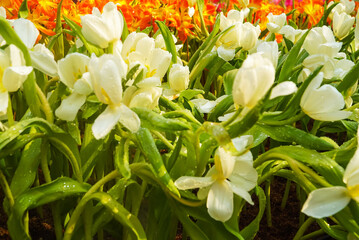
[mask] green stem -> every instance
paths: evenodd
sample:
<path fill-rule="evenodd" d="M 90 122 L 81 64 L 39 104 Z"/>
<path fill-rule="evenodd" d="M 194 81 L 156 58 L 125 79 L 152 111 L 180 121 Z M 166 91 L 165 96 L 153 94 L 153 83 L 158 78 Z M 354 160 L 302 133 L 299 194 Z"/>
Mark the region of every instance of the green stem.
<path fill-rule="evenodd" d="M 175 147 L 169 142 L 167 138 L 163 136 L 160 132 L 154 130 L 150 131 L 157 137 L 171 150 L 173 150 Z"/>
<path fill-rule="evenodd" d="M 10 210 L 14 205 L 14 199 L 10 188 L 6 178 L 2 171 L 0 169 L 0 182 L 1 186 L 3 189 L 3 191 L 9 202 Z"/>
<path fill-rule="evenodd" d="M 227 126 L 237 119 L 241 112 L 242 112 L 243 108 L 241 108 L 237 110 L 234 115 L 229 118 L 231 119 L 229 119 L 224 122 L 222 122 L 223 127 L 226 127 Z"/>
<path fill-rule="evenodd" d="M 12 108 L 12 104 L 11 99 L 9 94 L 8 96 L 8 103 L 7 112 L 8 126 L 10 127 L 15 124 Z"/>
<path fill-rule="evenodd" d="M 319 121 L 314 121 L 313 126 L 310 132 L 311 134 L 316 135 L 318 130 L 319 129 L 321 124 L 323 123 Z"/>
<path fill-rule="evenodd" d="M 87 201 L 87 197 L 98 190 L 98 189 L 106 183 L 120 176 L 120 173 L 116 170 L 114 170 L 94 184 L 85 194 L 77 205 L 69 221 L 65 231 L 63 240 L 70 240 L 72 236 L 76 224 L 81 214 L 84 207 L 84 205 Z"/>
<path fill-rule="evenodd" d="M 291 184 L 291 180 L 287 179 L 285 190 L 284 194 L 282 198 L 281 206 L 281 210 L 283 211 L 286 205 L 289 195 Z"/>
<path fill-rule="evenodd" d="M 308 227 L 316 220 L 312 218 L 308 218 L 300 227 L 295 236 L 293 239 L 294 240 L 300 240 L 303 235 L 308 228 Z"/>
<path fill-rule="evenodd" d="M 316 181 L 324 187 L 332 187 L 332 185 L 330 184 L 325 180 L 321 177 L 314 171 L 313 170 L 302 163 L 300 162 L 296 162 L 300 169 L 309 175 Z"/>
<path fill-rule="evenodd" d="M 320 230 L 315 231 L 300 238 L 300 240 L 316 239 L 318 239 L 318 237 L 324 234 L 325 234 L 324 230 L 320 229 Z"/>
<path fill-rule="evenodd" d="M 268 227 L 272 227 L 272 221 L 271 212 L 270 195 L 270 187 L 271 181 L 267 181 L 265 185 L 266 204 L 266 215 L 267 223 Z"/>
<path fill-rule="evenodd" d="M 282 169 L 288 166 L 288 163 L 284 161 L 283 161 L 277 165 L 269 170 L 268 172 L 260 177 L 257 182 L 257 185 L 259 185 L 272 176 L 277 172 Z"/>
<path fill-rule="evenodd" d="M 42 142 L 41 147 L 41 166 L 42 170 L 45 180 L 46 183 L 50 183 L 52 181 L 50 171 L 48 167 L 48 161 L 47 157 L 48 149 L 48 141 L 44 139 Z"/>
<path fill-rule="evenodd" d="M 305 114 L 306 113 L 302 112 L 297 115 L 285 120 L 278 121 L 274 120 L 263 120 L 263 118 L 260 122 L 265 124 L 278 126 L 283 125 L 289 125 L 295 122 L 296 122 L 305 116 Z"/>
<path fill-rule="evenodd" d="M 52 181 L 50 171 L 48 167 L 48 141 L 44 139 L 42 142 L 41 147 L 41 156 L 40 154 L 41 167 L 45 180 L 46 183 L 50 183 Z M 55 231 L 55 235 L 57 240 L 61 240 L 62 238 L 62 227 L 60 210 L 56 205 L 56 203 L 52 203 L 50 204 L 53 217 Z"/>
<path fill-rule="evenodd" d="M 42 105 L 42 109 L 45 115 L 47 121 L 51 123 L 55 122 L 54 121 L 54 119 L 52 111 L 48 101 L 46 97 L 40 88 L 36 83 L 35 85 L 37 94 L 39 98 Z"/>

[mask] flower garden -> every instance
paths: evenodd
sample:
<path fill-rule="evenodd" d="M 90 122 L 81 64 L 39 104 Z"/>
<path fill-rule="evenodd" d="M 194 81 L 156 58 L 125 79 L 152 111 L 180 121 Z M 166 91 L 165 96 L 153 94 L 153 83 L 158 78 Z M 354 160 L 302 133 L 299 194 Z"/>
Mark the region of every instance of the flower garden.
<path fill-rule="evenodd" d="M 43 220 L 45 211 L 51 220 L 47 223 L 53 231 L 54 239 L 104 239 L 145 240 L 191 239 L 198 240 L 237 239 L 242 240 L 257 239 L 265 220 L 273 228 L 280 227 L 279 223 L 271 222 L 273 194 L 279 195 L 283 212 L 293 199 L 300 205 L 294 214 L 298 219 L 298 227 L 290 236 L 294 239 L 359 239 L 359 152 L 358 148 L 359 96 L 358 90 L 359 68 L 359 15 L 355 1 L 289 0 L 252 1 L 244 0 L 120 0 L 110 1 L 94 0 L 84 1 L 62 0 L 0 0 L 0 161 L 1 219 L 7 219 L 3 226 L 9 238 L 16 240 L 32 239 L 30 215 L 34 212 Z M 249 221 L 244 213 L 254 205 L 257 210 Z M 286 184 L 282 192 L 274 192 L 278 179 Z"/>

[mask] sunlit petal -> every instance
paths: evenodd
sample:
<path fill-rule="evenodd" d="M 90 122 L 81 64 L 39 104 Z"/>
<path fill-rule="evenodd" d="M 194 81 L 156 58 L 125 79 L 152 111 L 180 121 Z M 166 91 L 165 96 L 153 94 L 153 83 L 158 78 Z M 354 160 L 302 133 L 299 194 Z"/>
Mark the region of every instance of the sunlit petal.
<path fill-rule="evenodd" d="M 233 212 L 233 192 L 229 184 L 225 181 L 215 181 L 209 191 L 207 201 L 207 206 L 209 215 L 216 220 L 224 222 L 226 221 L 232 216 Z"/>
<path fill-rule="evenodd" d="M 323 188 L 312 191 L 308 196 L 308 197 L 302 208 L 302 212 L 309 216 L 316 218 L 321 218 L 331 216 L 336 213 L 343 209 L 349 202 L 351 198 L 348 193 L 348 191 L 345 187 L 337 186 L 335 187 Z"/>
<path fill-rule="evenodd" d="M 74 120 L 76 116 L 78 111 L 85 102 L 86 100 L 86 96 L 81 94 L 75 93 L 73 93 L 70 95 L 62 101 L 60 106 L 56 109 L 55 113 L 57 117 L 63 120 L 69 121 L 73 121 Z"/>

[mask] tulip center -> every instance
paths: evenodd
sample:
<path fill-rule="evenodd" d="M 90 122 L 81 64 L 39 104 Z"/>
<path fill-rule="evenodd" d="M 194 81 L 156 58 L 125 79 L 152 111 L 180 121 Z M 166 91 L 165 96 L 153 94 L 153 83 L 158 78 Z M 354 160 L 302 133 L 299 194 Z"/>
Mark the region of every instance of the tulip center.
<path fill-rule="evenodd" d="M 7 90 L 3 85 L 2 80 L 4 71 L 0 66 L 0 92 L 6 92 Z"/>
<path fill-rule="evenodd" d="M 347 189 L 348 187 L 349 195 L 352 196 L 350 197 L 354 199 L 359 197 L 359 184 L 352 186 L 348 186 Z"/>

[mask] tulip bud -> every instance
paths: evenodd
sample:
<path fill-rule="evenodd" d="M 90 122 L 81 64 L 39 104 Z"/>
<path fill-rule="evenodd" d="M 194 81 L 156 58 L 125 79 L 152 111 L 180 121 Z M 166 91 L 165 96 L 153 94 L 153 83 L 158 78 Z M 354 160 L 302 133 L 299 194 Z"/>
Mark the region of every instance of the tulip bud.
<path fill-rule="evenodd" d="M 85 38 L 90 42 L 102 48 L 107 48 L 109 45 L 109 43 L 114 43 L 120 39 L 123 31 L 124 21 L 122 16 L 113 2 L 109 2 L 104 6 L 102 16 L 96 7 L 92 13 L 81 17 L 82 31 Z"/>
<path fill-rule="evenodd" d="M 262 99 L 267 92 L 271 87 L 274 82 L 275 76 L 275 70 L 273 65 L 270 60 L 264 57 L 259 53 L 254 53 L 256 54 L 249 55 L 240 68 L 237 73 L 234 80 L 232 93 L 233 97 L 234 103 L 241 106 L 252 108 L 256 105 L 258 101 Z"/>
<path fill-rule="evenodd" d="M 187 89 L 189 82 L 189 70 L 188 66 L 183 66 L 179 64 L 173 64 L 171 69 L 169 73 L 169 77 L 168 79 L 171 90 L 172 89 L 177 92 L 180 92 L 186 89 Z"/>
<path fill-rule="evenodd" d="M 333 21 L 333 28 L 334 34 L 338 39 L 342 39 L 347 36 L 349 32 L 353 26 L 355 19 L 356 18 L 352 17 L 346 13 L 344 12 L 340 14 L 336 12 L 334 12 Z"/>
<path fill-rule="evenodd" d="M 271 13 L 269 13 L 267 17 L 269 21 L 267 24 L 267 26 L 268 30 L 272 33 L 276 33 L 280 31 L 281 28 L 285 25 L 286 21 L 286 15 L 287 14 L 283 13 L 279 15 L 274 15 Z"/>
<path fill-rule="evenodd" d="M 240 43 L 241 47 L 245 50 L 249 50 L 253 48 L 256 44 L 261 31 L 260 32 L 260 27 L 258 26 L 255 27 L 254 25 L 248 22 L 245 22 L 241 27 L 242 31 L 240 37 Z"/>

